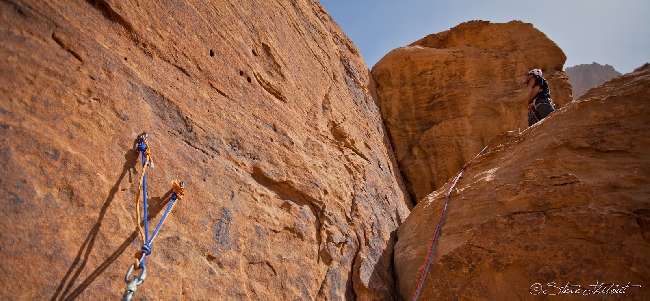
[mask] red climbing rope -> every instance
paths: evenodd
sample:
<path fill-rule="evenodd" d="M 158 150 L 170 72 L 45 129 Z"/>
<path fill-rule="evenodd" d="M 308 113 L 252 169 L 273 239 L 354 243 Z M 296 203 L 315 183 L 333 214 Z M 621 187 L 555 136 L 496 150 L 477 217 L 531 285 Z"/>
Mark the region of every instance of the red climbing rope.
<path fill-rule="evenodd" d="M 433 254 L 435 247 L 436 242 L 439 235 L 443 220 L 449 200 L 450 195 L 457 182 L 470 163 L 481 155 L 487 148 L 487 145 L 483 150 L 464 166 L 460 172 L 455 176 L 453 181 L 446 195 L 445 201 L 434 236 L 432 237 L 425 264 L 425 268 L 422 273 L 419 281 L 417 289 L 414 295 L 412 300 L 415 301 L 417 300 L 419 296 L 425 279 L 428 272 Z"/>

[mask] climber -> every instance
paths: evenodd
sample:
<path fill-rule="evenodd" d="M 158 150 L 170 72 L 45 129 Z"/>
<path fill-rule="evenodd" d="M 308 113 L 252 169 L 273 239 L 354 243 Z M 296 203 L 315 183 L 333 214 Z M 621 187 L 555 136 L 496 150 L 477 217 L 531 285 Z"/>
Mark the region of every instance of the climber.
<path fill-rule="evenodd" d="M 532 84 L 532 88 L 527 98 L 528 110 L 528 119 L 529 127 L 546 117 L 555 110 L 555 106 L 552 102 L 550 95 L 550 90 L 547 81 L 542 76 L 542 71 L 539 69 L 531 69 L 526 76 L 526 87 Z"/>

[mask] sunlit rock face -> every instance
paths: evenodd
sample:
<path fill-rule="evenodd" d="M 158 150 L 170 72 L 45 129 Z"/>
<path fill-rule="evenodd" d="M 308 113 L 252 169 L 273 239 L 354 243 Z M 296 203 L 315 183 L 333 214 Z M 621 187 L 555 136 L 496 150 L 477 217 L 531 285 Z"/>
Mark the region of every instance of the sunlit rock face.
<path fill-rule="evenodd" d="M 169 198 L 172 179 L 185 181 L 185 194 L 165 221 L 146 260 L 149 275 L 134 295 L 137 300 L 347 300 L 392 299 L 395 291 L 391 260 L 396 228 L 408 216 L 410 204 L 372 92 L 371 76 L 358 50 L 316 1 L 130 1 L 4 1 L 0 2 L 0 69 L 0 152 L 3 164 L 0 174 L 0 299 L 13 300 L 118 300 L 125 290 L 124 275 L 143 242 L 136 231 L 136 198 L 141 168 L 133 140 L 146 131 L 155 166 L 147 175 L 150 233 L 161 217 Z"/>
<path fill-rule="evenodd" d="M 428 36 L 407 46 L 395 49 L 382 58 L 371 70 L 376 83 L 378 98 L 383 116 L 402 172 L 405 178 L 409 191 L 417 203 L 448 181 L 467 161 L 473 157 L 494 137 L 509 130 L 521 131 L 527 127 L 527 98 L 530 88 L 525 85 L 525 75 L 531 69 L 540 67 L 549 83 L 554 102 L 561 106 L 572 100 L 570 86 L 563 68 L 566 57 L 559 47 L 531 24 L 514 21 L 504 24 L 481 21 L 471 21 L 459 25 L 449 30 Z"/>
<path fill-rule="evenodd" d="M 650 94 L 650 65 L 646 65 L 635 72 L 618 77 L 584 95 L 522 133 L 507 132 L 492 140 L 484 154 L 469 164 L 451 194 L 446 215 L 436 247 L 429 272 L 424 280 L 420 300 L 526 300 L 540 298 L 545 294 L 566 294 L 566 298 L 575 297 L 565 289 L 575 290 L 579 286 L 600 297 L 610 288 L 618 290 L 614 297 L 635 300 L 647 300 L 646 283 L 650 282 L 650 275 L 646 272 L 650 267 L 650 140 Z M 395 266 L 401 298 L 411 300 L 424 269 L 428 250 L 440 217 L 449 183 L 420 202 L 399 229 L 395 253 Z M 619 293 L 626 285 L 625 294 Z"/>

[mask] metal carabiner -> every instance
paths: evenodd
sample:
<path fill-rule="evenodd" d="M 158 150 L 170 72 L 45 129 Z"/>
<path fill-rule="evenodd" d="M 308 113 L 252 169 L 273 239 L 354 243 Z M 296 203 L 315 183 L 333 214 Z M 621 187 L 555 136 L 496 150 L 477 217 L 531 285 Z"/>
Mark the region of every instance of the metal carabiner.
<path fill-rule="evenodd" d="M 136 291 L 138 286 L 142 284 L 145 280 L 146 276 L 146 266 L 143 265 L 140 271 L 139 275 L 131 277 L 131 273 L 132 273 L 136 265 L 131 264 L 125 276 L 125 281 L 127 284 L 124 295 L 122 299 L 124 301 L 130 301 Z"/>

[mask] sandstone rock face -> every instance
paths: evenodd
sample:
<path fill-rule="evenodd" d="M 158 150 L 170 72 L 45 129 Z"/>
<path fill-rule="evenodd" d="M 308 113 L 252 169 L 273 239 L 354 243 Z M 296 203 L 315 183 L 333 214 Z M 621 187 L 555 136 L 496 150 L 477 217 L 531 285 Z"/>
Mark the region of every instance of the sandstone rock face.
<path fill-rule="evenodd" d="M 509 130 L 524 130 L 527 126 L 527 109 L 526 100 L 531 87 L 525 87 L 524 76 L 530 69 L 541 68 L 550 85 L 554 101 L 561 106 L 572 100 L 570 86 L 562 69 L 566 57 L 558 46 L 530 24 L 514 21 L 504 24 L 496 24 L 480 21 L 473 21 L 461 24 L 447 31 L 428 36 L 408 46 L 392 50 L 373 67 L 372 74 L 376 82 L 381 111 L 401 169 L 410 192 L 417 202 L 441 186 L 484 147 L 486 143 L 497 135 Z"/>
<path fill-rule="evenodd" d="M 444 224 L 436 248 L 430 270 L 425 280 L 420 300 L 524 300 L 540 298 L 541 288 L 554 295 L 567 283 L 593 289 L 590 285 L 613 283 L 622 287 L 628 284 L 643 286 L 626 288 L 625 299 L 646 300 L 648 295 L 646 283 L 650 282 L 650 198 L 650 105 L 650 66 L 646 65 L 635 72 L 616 78 L 584 95 L 581 99 L 570 103 L 541 122 L 521 133 L 509 132 L 490 142 L 487 152 L 470 164 L 451 195 Z M 410 301 L 422 272 L 430 241 L 435 230 L 449 185 L 445 185 L 415 207 L 408 219 L 399 228 L 395 254 L 396 270 L 401 297 Z M 567 293 L 566 298 L 576 297 Z M 610 296 L 619 299 L 623 295 Z"/>
<path fill-rule="evenodd" d="M 155 227 L 169 199 L 172 179 L 185 181 L 185 198 L 176 204 L 153 244 L 147 262 L 148 276 L 135 295 L 135 299 L 162 300 L 292 300 L 393 299 L 392 251 L 397 227 L 408 215 L 410 203 L 372 94 L 371 76 L 356 48 L 317 1 L 164 1 L 100 0 L 90 1 L 9 1 L 0 2 L 1 43 L 0 48 L 0 154 L 3 164 L 0 175 L 0 298 L 22 300 L 108 300 L 121 298 L 125 288 L 124 276 L 142 242 L 135 231 L 135 201 L 141 168 L 133 141 L 146 130 L 155 165 L 148 173 L 149 212 Z"/>
<path fill-rule="evenodd" d="M 591 64 L 582 64 L 567 68 L 565 71 L 569 78 L 569 82 L 573 89 L 573 97 L 577 99 L 584 94 L 591 88 L 598 86 L 615 77 L 622 75 L 610 65 L 604 65 L 604 66 L 594 62 Z"/>

